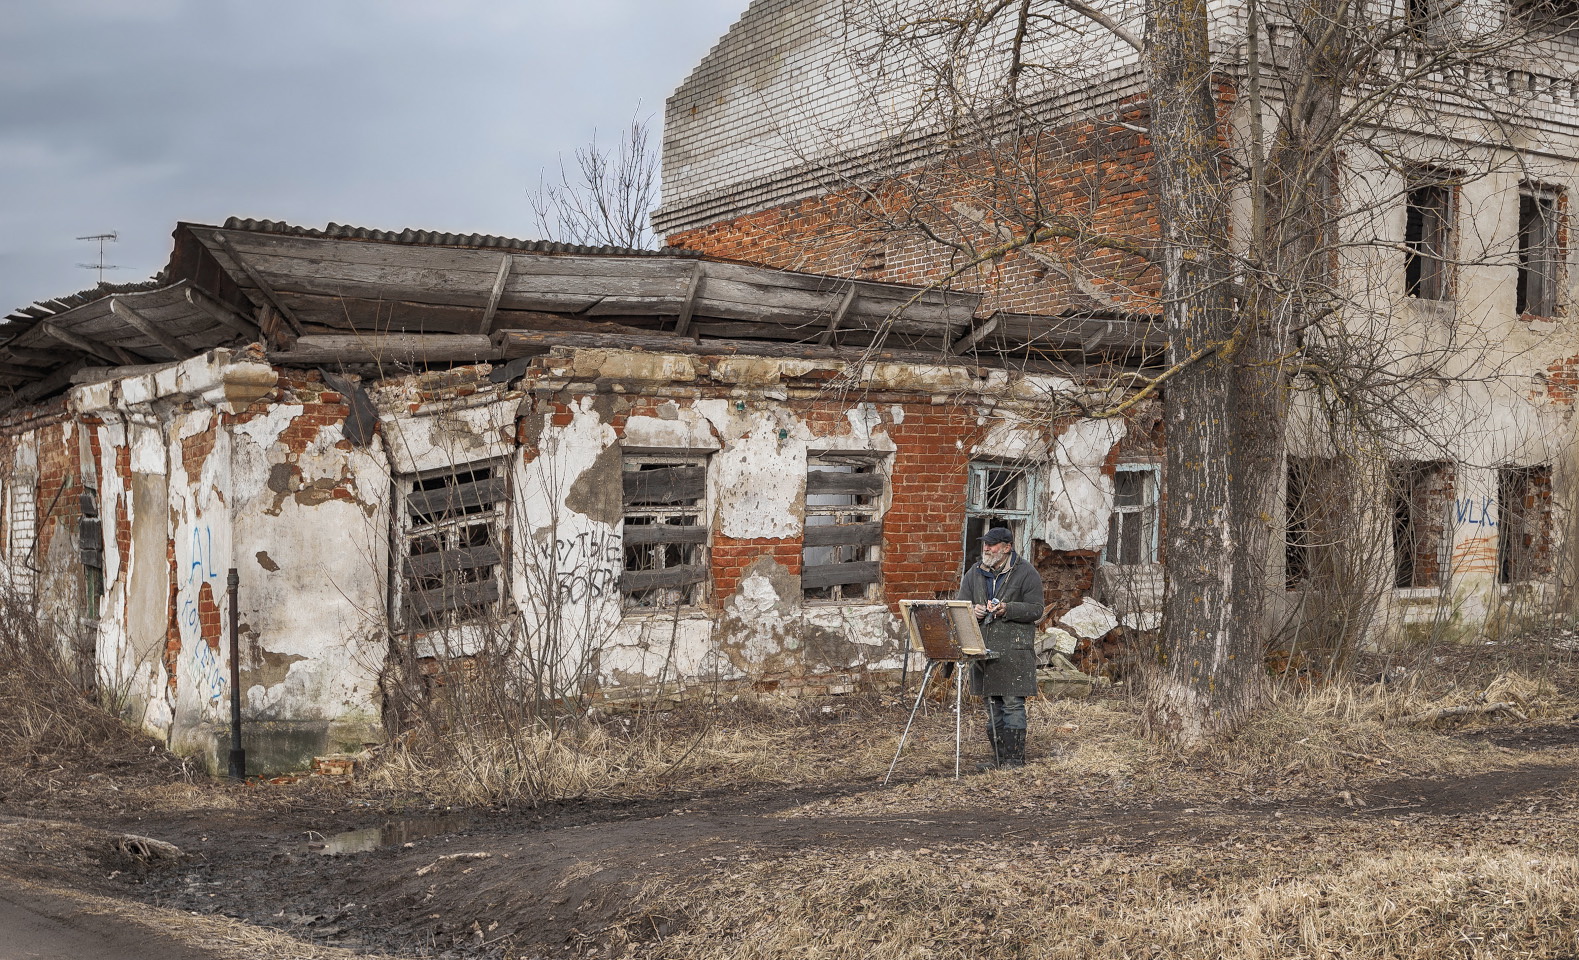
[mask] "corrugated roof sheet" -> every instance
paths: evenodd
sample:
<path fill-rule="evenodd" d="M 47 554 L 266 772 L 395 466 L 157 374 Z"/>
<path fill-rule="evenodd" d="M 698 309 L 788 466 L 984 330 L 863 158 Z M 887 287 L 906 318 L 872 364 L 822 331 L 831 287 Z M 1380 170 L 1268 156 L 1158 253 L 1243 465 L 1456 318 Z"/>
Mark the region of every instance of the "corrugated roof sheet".
<path fill-rule="evenodd" d="M 666 247 L 654 250 L 613 246 L 588 246 L 540 240 L 527 240 L 483 234 L 457 234 L 423 230 L 407 229 L 397 232 L 345 225 L 330 222 L 323 228 L 308 228 L 277 221 L 231 217 L 224 224 L 222 229 L 318 238 L 355 239 L 392 243 L 470 248 L 518 250 L 526 252 L 596 255 L 663 256 L 702 256 L 697 252 L 675 247 Z"/>
<path fill-rule="evenodd" d="M 19 322 L 29 326 L 34 322 L 116 294 L 142 292 L 157 289 L 167 284 L 162 278 L 157 277 L 146 281 L 118 284 L 102 282 L 91 288 L 63 297 L 42 301 L 18 308 L 5 317 L 5 321 Z M 0 340 L 7 339 L 4 335 L 4 327 L 0 327 Z"/>

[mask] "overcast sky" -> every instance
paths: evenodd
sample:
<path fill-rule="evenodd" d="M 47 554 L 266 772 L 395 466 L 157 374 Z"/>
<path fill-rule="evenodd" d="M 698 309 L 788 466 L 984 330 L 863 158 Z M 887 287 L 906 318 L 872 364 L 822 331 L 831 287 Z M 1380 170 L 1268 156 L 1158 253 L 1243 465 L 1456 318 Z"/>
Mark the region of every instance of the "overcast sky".
<path fill-rule="evenodd" d="M 741 0 L 0 0 L 0 312 L 93 286 L 98 274 L 76 265 L 97 260 L 97 247 L 77 236 L 117 231 L 120 241 L 106 246 L 107 281 L 146 280 L 164 266 L 177 220 L 218 224 L 231 215 L 312 226 L 333 222 L 391 230 L 412 228 L 533 238 L 539 235 L 526 192 L 595 133 L 611 143 L 635 115 L 661 122 L 663 101 L 748 4 Z"/>

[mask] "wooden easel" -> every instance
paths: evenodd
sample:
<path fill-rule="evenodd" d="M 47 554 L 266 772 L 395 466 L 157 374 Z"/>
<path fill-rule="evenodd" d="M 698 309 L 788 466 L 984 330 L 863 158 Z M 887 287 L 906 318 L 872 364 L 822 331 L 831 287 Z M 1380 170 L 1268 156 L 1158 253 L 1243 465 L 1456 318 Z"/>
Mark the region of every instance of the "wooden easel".
<path fill-rule="evenodd" d="M 969 601 L 953 600 L 901 600 L 900 611 L 907 628 L 911 648 L 922 652 L 928 661 L 897 749 L 883 782 L 887 786 L 908 738 L 908 734 L 934 672 L 943 664 L 955 664 L 955 779 L 960 778 L 963 689 L 967 664 L 996 658 L 996 654 L 986 648 Z"/>

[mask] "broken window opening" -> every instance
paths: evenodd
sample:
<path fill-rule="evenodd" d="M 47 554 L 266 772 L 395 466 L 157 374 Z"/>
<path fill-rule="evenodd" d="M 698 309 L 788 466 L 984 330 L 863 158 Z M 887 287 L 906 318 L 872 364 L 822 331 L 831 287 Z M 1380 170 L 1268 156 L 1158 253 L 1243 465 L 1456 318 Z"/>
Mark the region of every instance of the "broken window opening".
<path fill-rule="evenodd" d="M 1335 559 L 1333 553 L 1339 519 L 1340 504 L 1345 498 L 1335 461 L 1327 459 L 1290 455 L 1285 462 L 1285 588 L 1293 590 L 1321 585 L 1332 577 Z"/>
<path fill-rule="evenodd" d="M 629 610 L 672 608 L 701 605 L 706 593 L 709 529 L 705 521 L 707 456 L 625 455 L 622 459 L 623 512 L 622 531 L 623 570 L 620 580 L 624 606 Z"/>
<path fill-rule="evenodd" d="M 1405 295 L 1419 299 L 1441 301 L 1452 299 L 1453 273 L 1451 266 L 1453 251 L 1453 186 L 1442 171 L 1429 170 L 1417 175 L 1408 186 L 1406 195 L 1405 256 Z"/>
<path fill-rule="evenodd" d="M 78 529 L 78 545 L 83 564 L 83 615 L 87 620 L 99 620 L 104 586 L 103 564 L 104 547 L 97 495 L 91 491 L 86 491 L 80 495 L 81 514 Z"/>
<path fill-rule="evenodd" d="M 1111 514 L 1108 539 L 1102 562 L 1112 565 L 1130 565 L 1153 564 L 1158 561 L 1159 495 L 1159 466 L 1150 464 L 1120 464 L 1115 469 L 1113 510 Z"/>
<path fill-rule="evenodd" d="M 968 569 L 980 559 L 981 539 L 989 529 L 1004 527 L 1012 532 L 1016 551 L 1023 555 L 1026 544 L 1025 532 L 1032 519 L 1033 490 L 1029 471 L 1023 468 L 990 463 L 971 463 L 969 467 L 964 546 L 965 568 Z"/>
<path fill-rule="evenodd" d="M 1521 189 L 1519 201 L 1518 264 L 1516 287 L 1516 310 L 1519 314 L 1546 317 L 1558 317 L 1561 268 L 1565 258 L 1561 236 L 1560 211 L 1560 193 L 1550 189 L 1526 185 Z"/>
<path fill-rule="evenodd" d="M 868 455 L 815 454 L 808 458 L 805 499 L 805 522 L 802 561 L 802 588 L 804 600 L 869 600 L 877 598 L 881 575 L 882 501 L 886 488 L 886 478 L 881 459 Z"/>
<path fill-rule="evenodd" d="M 1443 586 L 1447 569 L 1448 532 L 1451 528 L 1449 514 L 1454 504 L 1454 476 L 1451 464 L 1440 461 L 1419 462 L 1407 461 L 1390 466 L 1389 484 L 1393 502 L 1394 585 L 1398 588 L 1423 588 Z"/>
<path fill-rule="evenodd" d="M 1498 580 L 1502 585 L 1534 580 L 1545 572 L 1545 560 L 1549 552 L 1551 473 L 1550 466 L 1502 467 L 1497 470 Z"/>
<path fill-rule="evenodd" d="M 400 619 L 408 631 L 429 630 L 481 620 L 501 613 L 505 569 L 508 490 L 506 463 L 499 461 L 447 468 L 399 478 L 400 503 L 397 550 Z"/>

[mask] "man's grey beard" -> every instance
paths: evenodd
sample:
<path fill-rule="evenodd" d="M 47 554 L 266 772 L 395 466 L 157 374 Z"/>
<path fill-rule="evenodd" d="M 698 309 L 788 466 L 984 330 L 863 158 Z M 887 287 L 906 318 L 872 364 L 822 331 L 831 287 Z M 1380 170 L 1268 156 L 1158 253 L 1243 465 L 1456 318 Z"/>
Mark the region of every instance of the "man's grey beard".
<path fill-rule="evenodd" d="M 988 572 L 997 573 L 1007 569 L 1013 556 L 1012 550 L 998 555 L 983 553 L 980 562 L 981 567 Z"/>

